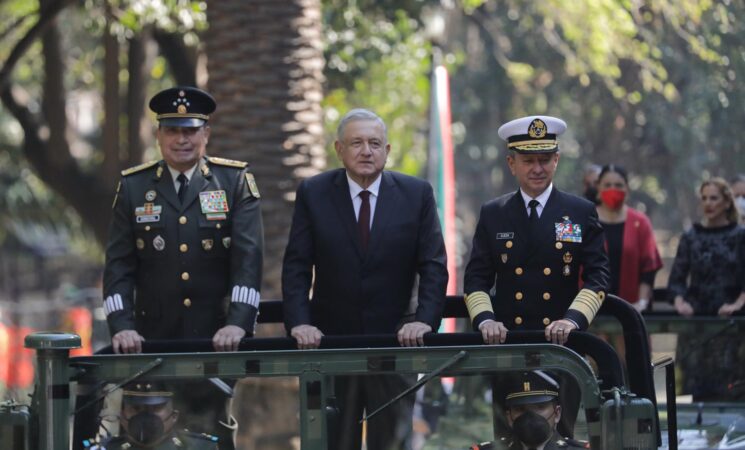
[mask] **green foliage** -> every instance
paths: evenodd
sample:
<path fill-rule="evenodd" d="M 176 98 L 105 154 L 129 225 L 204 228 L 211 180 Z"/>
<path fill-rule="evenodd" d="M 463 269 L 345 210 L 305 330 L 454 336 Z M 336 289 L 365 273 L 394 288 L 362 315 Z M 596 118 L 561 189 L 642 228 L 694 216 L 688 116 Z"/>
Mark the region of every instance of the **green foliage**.
<path fill-rule="evenodd" d="M 347 6 L 342 8 L 338 1 L 326 1 L 323 5 L 324 10 L 327 93 L 323 103 L 330 164 L 339 163 L 330 144 L 335 138 L 336 125 L 343 114 L 352 108 L 363 107 L 374 111 L 386 121 L 392 148 L 387 167 L 414 175 L 420 174 L 426 158 L 426 138 L 431 46 L 425 37 L 423 27 L 411 15 L 419 10 L 422 2 L 410 2 L 411 4 L 390 8 L 375 2 L 340 2 Z"/>

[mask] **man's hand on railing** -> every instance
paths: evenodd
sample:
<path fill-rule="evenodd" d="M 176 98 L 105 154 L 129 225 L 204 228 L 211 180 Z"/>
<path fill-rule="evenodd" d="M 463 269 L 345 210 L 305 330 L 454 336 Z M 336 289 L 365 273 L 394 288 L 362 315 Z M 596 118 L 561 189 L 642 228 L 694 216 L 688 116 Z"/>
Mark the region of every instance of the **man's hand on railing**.
<path fill-rule="evenodd" d="M 324 335 L 319 329 L 311 325 L 299 325 L 292 328 L 290 333 L 292 337 L 296 339 L 297 343 L 299 349 L 314 349 L 320 347 L 321 339 Z"/>

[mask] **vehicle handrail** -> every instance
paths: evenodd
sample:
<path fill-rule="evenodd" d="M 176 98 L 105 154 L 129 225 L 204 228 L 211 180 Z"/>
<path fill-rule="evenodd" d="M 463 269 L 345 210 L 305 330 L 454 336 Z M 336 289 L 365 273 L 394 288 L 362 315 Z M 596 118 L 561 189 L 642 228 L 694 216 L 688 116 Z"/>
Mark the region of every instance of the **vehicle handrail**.
<path fill-rule="evenodd" d="M 572 332 L 566 346 L 581 355 L 588 355 L 595 360 L 599 369 L 598 377 L 601 381 L 602 389 L 627 386 L 618 356 L 609 344 L 590 333 L 582 332 Z M 320 349 L 361 348 L 400 348 L 396 335 L 349 335 L 347 336 L 323 336 Z M 194 339 L 192 340 L 147 340 L 142 343 L 144 354 L 178 353 L 194 353 L 215 352 L 210 339 Z M 482 336 L 478 333 L 429 333 L 424 336 L 424 344 L 428 347 L 452 347 L 484 345 Z M 239 351 L 288 350 L 297 350 L 296 341 L 292 338 L 245 338 L 240 342 Z M 544 333 L 540 331 L 513 331 L 508 334 L 505 344 L 547 344 Z M 113 348 L 109 345 L 95 353 L 98 355 L 113 354 Z M 539 354 L 532 357 L 538 358 Z"/>

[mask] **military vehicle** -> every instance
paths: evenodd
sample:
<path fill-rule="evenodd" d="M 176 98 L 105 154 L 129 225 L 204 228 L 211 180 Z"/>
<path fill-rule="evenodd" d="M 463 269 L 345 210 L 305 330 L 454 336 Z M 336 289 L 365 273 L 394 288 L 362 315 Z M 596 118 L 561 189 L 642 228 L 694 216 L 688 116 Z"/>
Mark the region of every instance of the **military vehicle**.
<path fill-rule="evenodd" d="M 574 438 L 587 440 L 589 449 L 607 450 L 679 448 L 673 360 L 668 357 L 652 363 L 645 320 L 624 301 L 609 295 L 601 311 L 600 326 L 622 331 L 627 351 L 625 366 L 611 346 L 591 333 L 573 332 L 566 347 L 546 343 L 543 332 L 510 332 L 506 345 L 484 345 L 478 333 L 447 333 L 426 335 L 424 348 L 399 348 L 395 336 L 366 336 L 324 337 L 321 349 L 299 351 L 291 338 L 246 338 L 237 353 L 213 353 L 210 341 L 145 341 L 142 355 L 113 355 L 109 348 L 92 356 L 69 357 L 69 350 L 81 344 L 77 335 L 62 333 L 37 333 L 26 337 L 26 346 L 37 351 L 37 378 L 35 391 L 29 403 L 5 402 L 0 409 L 0 448 L 11 450 L 59 450 L 82 447 L 72 440 L 71 423 L 93 408 L 93 402 L 83 402 L 74 394 L 80 386 L 98 386 L 100 394 L 96 400 L 114 396 L 122 385 L 138 379 L 172 382 L 210 379 L 227 391 L 234 382 L 249 383 L 275 379 L 289 380 L 296 401 L 289 428 L 296 428 L 281 444 L 237 439 L 237 448 L 300 448 L 304 450 L 329 449 L 328 438 L 336 432 L 338 412 L 333 392 L 335 377 L 347 375 L 418 374 L 418 382 L 410 389 L 389 400 L 391 404 L 406 395 L 420 395 L 418 416 L 428 425 L 419 431 L 417 449 L 464 449 L 477 442 L 496 440 L 494 426 L 498 412 L 491 401 L 490 379 L 499 374 L 538 369 L 552 371 L 574 380 L 579 388 L 581 403 Z M 724 432 L 720 448 L 735 448 L 743 439 L 745 423 L 734 415 L 735 425 Z M 658 409 L 652 371 L 665 371 L 667 391 L 666 410 Z M 262 303 L 260 322 L 281 322 L 281 302 Z M 466 317 L 461 297 L 449 297 L 445 317 Z M 704 430 L 709 416 L 702 405 L 687 422 L 702 418 L 697 430 Z M 94 448 L 100 444 L 92 435 L 83 447 Z M 669 321 L 660 321 L 657 326 L 673 326 Z M 238 421 L 251 419 L 253 412 Z"/>

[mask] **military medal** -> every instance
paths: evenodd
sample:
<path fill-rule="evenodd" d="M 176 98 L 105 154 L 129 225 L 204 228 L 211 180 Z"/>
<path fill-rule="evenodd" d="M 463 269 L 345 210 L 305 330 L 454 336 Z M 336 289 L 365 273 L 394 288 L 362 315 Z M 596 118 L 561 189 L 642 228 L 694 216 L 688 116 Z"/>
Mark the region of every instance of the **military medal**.
<path fill-rule="evenodd" d="M 573 258 L 573 257 L 570 252 L 566 252 L 563 256 L 563 261 L 565 264 L 569 264 L 572 262 Z"/>
<path fill-rule="evenodd" d="M 206 239 L 202 240 L 202 246 L 205 251 L 210 251 L 213 247 L 213 240 L 211 239 Z"/>
<path fill-rule="evenodd" d="M 231 237 L 225 237 L 221 239 L 224 246 L 226 249 L 230 248 L 231 242 Z"/>
<path fill-rule="evenodd" d="M 157 235 L 153 240 L 153 246 L 156 250 L 160 251 L 164 250 L 165 246 L 165 240 L 159 235 Z"/>
<path fill-rule="evenodd" d="M 156 191 L 152 190 L 150 190 L 146 192 L 145 197 L 146 201 L 151 202 L 155 199 L 157 195 Z"/>
<path fill-rule="evenodd" d="M 573 224 L 568 216 L 563 216 L 564 221 L 559 223 L 555 223 L 556 241 L 582 243 L 582 230 L 580 224 Z"/>
<path fill-rule="evenodd" d="M 229 210 L 226 194 L 225 190 L 220 190 L 216 191 L 212 191 L 200 192 L 199 195 L 201 210 L 208 220 L 223 220 L 227 218 L 226 214 Z"/>

